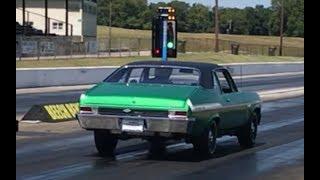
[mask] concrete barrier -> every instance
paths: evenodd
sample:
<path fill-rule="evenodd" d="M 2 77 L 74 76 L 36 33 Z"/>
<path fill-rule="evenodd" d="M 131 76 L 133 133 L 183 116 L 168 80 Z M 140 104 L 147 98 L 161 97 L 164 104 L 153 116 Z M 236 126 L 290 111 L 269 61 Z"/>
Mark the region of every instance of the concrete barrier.
<path fill-rule="evenodd" d="M 100 67 L 74 67 L 52 68 L 16 68 L 16 88 L 25 88 L 40 87 L 53 86 L 76 85 L 93 84 L 101 81 L 114 71 L 118 67 L 114 66 L 104 66 Z M 234 75 L 270 74 L 285 72 L 299 72 L 304 71 L 304 62 L 296 62 L 292 63 L 284 62 L 280 62 L 276 63 L 242 63 L 224 64 L 220 64 L 229 69 L 233 76 Z"/>
<path fill-rule="evenodd" d="M 20 68 L 16 70 L 16 88 L 27 88 L 36 87 L 57 86 L 72 85 L 93 84 L 102 81 L 118 67 L 85 67 L 81 68 L 40 68 L 34 69 L 24 68 Z"/>
<path fill-rule="evenodd" d="M 269 74 L 287 72 L 300 72 L 304 71 L 304 62 L 287 63 L 281 62 L 279 63 L 252 63 L 242 64 L 238 63 L 230 64 L 222 64 L 220 65 L 224 66 L 229 69 L 230 73 L 232 73 L 232 75 L 241 75 L 264 74 Z"/>

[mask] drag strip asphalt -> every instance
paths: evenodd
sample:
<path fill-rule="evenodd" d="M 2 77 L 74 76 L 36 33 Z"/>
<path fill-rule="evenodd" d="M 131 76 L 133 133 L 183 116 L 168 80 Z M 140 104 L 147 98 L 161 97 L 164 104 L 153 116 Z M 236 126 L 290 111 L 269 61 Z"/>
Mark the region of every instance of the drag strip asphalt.
<path fill-rule="evenodd" d="M 256 147 L 249 149 L 242 149 L 238 144 L 236 138 L 227 136 L 218 139 L 218 146 L 214 157 L 210 159 L 199 159 L 193 155 L 192 145 L 180 142 L 173 144 L 167 146 L 167 153 L 162 157 L 155 158 L 148 155 L 146 142 L 140 140 L 120 141 L 117 147 L 115 159 L 107 159 L 99 157 L 94 146 L 92 133 L 82 130 L 69 134 L 61 134 L 52 139 L 48 138 L 38 139 L 30 139 L 16 142 L 16 179 L 125 179 L 264 179 L 298 179 L 303 177 L 304 151 L 304 97 L 298 97 L 289 99 L 277 100 L 263 103 L 262 110 L 262 118 L 258 133 Z M 283 172 L 291 172 L 290 177 Z"/>

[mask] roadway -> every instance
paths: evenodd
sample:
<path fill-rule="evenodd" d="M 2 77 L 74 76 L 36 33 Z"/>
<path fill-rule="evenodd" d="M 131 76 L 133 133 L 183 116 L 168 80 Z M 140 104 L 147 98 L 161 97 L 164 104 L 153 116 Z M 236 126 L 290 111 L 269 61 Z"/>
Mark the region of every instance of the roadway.
<path fill-rule="evenodd" d="M 200 159 L 194 156 L 191 145 L 180 143 L 167 146 L 167 153 L 161 157 L 155 158 L 149 156 L 146 149 L 148 144 L 140 140 L 120 141 L 116 151 L 117 155 L 115 159 L 105 159 L 98 156 L 94 146 L 93 135 L 89 132 L 81 130 L 71 133 L 59 134 L 54 139 L 50 138 L 46 138 L 22 140 L 17 140 L 16 147 L 16 179 L 120 179 L 215 179 L 303 179 L 304 169 L 304 97 L 286 99 L 267 102 L 263 104 L 263 110 L 262 121 L 257 138 L 257 142 L 255 147 L 250 149 L 241 149 L 238 144 L 236 139 L 227 136 L 219 139 L 216 155 L 210 159 Z M 21 134 L 26 133 L 22 130 Z"/>
<path fill-rule="evenodd" d="M 117 146 L 115 159 L 102 158 L 98 156 L 94 144 L 92 132 L 83 130 L 79 126 L 76 121 L 57 123 L 47 123 L 33 124 L 21 123 L 21 129 L 16 134 L 16 179 L 104 179 L 236 179 L 304 179 L 304 96 L 292 98 L 263 102 L 261 126 L 260 124 L 255 147 L 248 149 L 240 149 L 236 139 L 228 136 L 218 139 L 218 146 L 214 157 L 209 159 L 200 159 L 193 154 L 192 145 L 179 142 L 168 145 L 166 154 L 160 157 L 149 157 L 147 150 L 147 142 L 136 139 L 126 141 L 120 141 Z M 242 83 L 236 78 L 237 83 L 241 90 L 255 91 L 304 86 L 304 74 L 299 74 L 285 76 L 251 77 L 242 79 Z M 71 90 L 71 91 L 17 94 L 16 116 L 24 112 L 34 104 L 73 101 L 77 100 L 83 90 Z"/>
<path fill-rule="evenodd" d="M 304 73 L 296 73 L 298 74 L 293 74 L 282 76 L 284 75 L 276 75 L 264 77 L 255 77 L 255 76 L 247 78 L 239 79 L 241 78 L 235 78 L 235 81 L 239 89 L 245 91 L 249 91 L 270 90 L 275 89 L 295 87 L 299 87 L 304 86 Z M 33 105 L 37 104 L 58 103 L 65 102 L 78 101 L 81 94 L 85 89 L 70 90 L 58 92 L 36 93 L 26 93 L 16 94 L 16 115 L 17 119 L 20 119 L 24 113 L 28 111 Z"/>

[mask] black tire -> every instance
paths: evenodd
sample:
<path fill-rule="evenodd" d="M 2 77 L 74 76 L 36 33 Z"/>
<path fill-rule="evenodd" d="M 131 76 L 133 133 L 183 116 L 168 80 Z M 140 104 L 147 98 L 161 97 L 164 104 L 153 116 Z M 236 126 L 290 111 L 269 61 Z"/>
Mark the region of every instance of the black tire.
<path fill-rule="evenodd" d="M 237 136 L 238 137 L 238 141 L 241 147 L 242 146 L 244 148 L 250 148 L 254 146 L 257 133 L 258 117 L 254 112 L 249 119 L 248 123 L 241 128 L 240 129 Z"/>
<path fill-rule="evenodd" d="M 194 139 L 193 142 L 194 149 L 197 154 L 198 155 L 202 157 L 212 157 L 214 154 L 216 147 L 217 129 L 217 127 L 215 123 L 214 123 L 211 128 L 206 129 L 200 137 Z"/>
<path fill-rule="evenodd" d="M 100 156 L 105 157 L 113 157 L 114 155 L 114 151 L 117 144 L 118 140 L 116 136 L 111 134 L 107 131 L 103 130 L 95 130 L 94 133 L 95 144 Z"/>
<path fill-rule="evenodd" d="M 164 140 L 163 140 L 156 138 L 157 139 L 153 139 L 149 140 L 149 153 L 152 155 L 159 155 L 164 154 L 166 150 L 166 146 Z"/>

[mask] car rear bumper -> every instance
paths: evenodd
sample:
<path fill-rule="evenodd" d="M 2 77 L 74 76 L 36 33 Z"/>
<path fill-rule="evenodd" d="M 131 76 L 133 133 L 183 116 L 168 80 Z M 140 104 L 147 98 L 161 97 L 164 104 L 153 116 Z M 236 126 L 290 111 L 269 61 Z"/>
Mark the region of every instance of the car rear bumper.
<path fill-rule="evenodd" d="M 79 123 L 82 128 L 89 130 L 102 129 L 109 130 L 114 133 L 122 133 L 122 120 L 125 119 L 133 119 L 131 120 L 139 119 L 144 121 L 144 131 L 139 134 L 150 134 L 158 132 L 161 133 L 175 133 L 190 134 L 192 126 L 194 122 L 194 119 L 182 120 L 158 117 L 141 117 L 125 116 L 105 115 L 81 114 L 77 114 L 77 118 Z"/>

